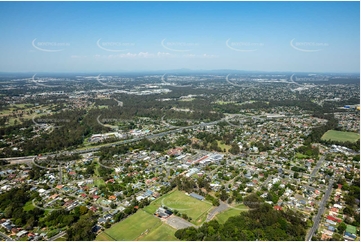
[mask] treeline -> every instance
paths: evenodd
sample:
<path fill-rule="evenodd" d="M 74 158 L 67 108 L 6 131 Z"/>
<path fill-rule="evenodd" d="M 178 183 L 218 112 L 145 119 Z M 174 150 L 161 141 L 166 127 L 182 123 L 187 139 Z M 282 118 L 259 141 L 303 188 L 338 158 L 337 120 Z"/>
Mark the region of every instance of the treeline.
<path fill-rule="evenodd" d="M 123 154 L 125 154 L 132 151 L 136 149 L 153 151 L 162 152 L 172 147 L 172 144 L 167 142 L 166 141 L 162 139 L 158 139 L 154 141 L 144 138 L 142 140 L 136 143 L 130 144 L 120 145 L 112 147 L 101 147 L 97 155 L 99 155 L 101 160 L 112 160 L 114 155 Z"/>
<path fill-rule="evenodd" d="M 318 158 L 319 152 L 319 148 L 318 146 L 312 147 L 311 143 L 306 145 L 300 146 L 300 147 L 296 149 L 296 151 L 309 157 Z"/>
<path fill-rule="evenodd" d="M 0 195 L 0 211 L 4 212 L 0 215 L 4 218 L 8 219 L 12 219 L 15 225 L 20 226 L 27 230 L 32 230 L 35 226 L 39 226 L 39 219 L 43 216 L 44 212 L 42 209 L 35 208 L 26 212 L 23 208 L 26 203 L 37 197 L 36 193 L 31 194 L 28 192 L 31 186 L 24 186 L 20 188 L 14 188 L 9 191 L 4 193 Z"/>
<path fill-rule="evenodd" d="M 311 132 L 308 136 L 305 141 L 305 145 L 308 145 L 312 143 L 317 143 L 321 142 L 321 138 L 326 131 L 334 129 L 337 127 L 338 123 L 337 119 L 335 119 L 333 114 L 328 115 L 320 114 L 314 114 L 313 116 L 320 118 L 326 119 L 328 120 L 326 124 L 313 128 Z"/>
<path fill-rule="evenodd" d="M 322 107 L 310 101 L 307 97 L 298 94 L 298 98 L 295 100 L 289 99 L 291 100 L 284 100 L 280 101 L 276 100 L 262 100 L 262 98 L 254 102 L 250 103 L 242 103 L 244 100 L 239 101 L 242 105 L 230 103 L 228 104 L 213 104 L 214 110 L 225 113 L 238 113 L 242 109 L 267 109 L 279 107 L 298 107 L 304 110 L 307 110 L 311 112 L 325 113 L 333 111 L 335 107 L 334 104 L 329 104 L 327 103 Z"/>
<path fill-rule="evenodd" d="M 84 137 L 90 134 L 91 129 L 85 125 L 82 124 L 82 119 L 86 112 L 85 110 L 74 110 L 72 111 L 67 111 L 57 114 L 49 116 L 42 116 L 39 122 L 39 124 L 42 118 L 44 120 L 49 119 L 54 125 L 59 127 L 54 127 L 52 132 L 46 133 L 42 133 L 41 135 L 33 137 L 34 133 L 32 133 L 34 124 L 32 121 L 27 121 L 14 129 L 13 127 L 0 128 L 0 138 L 19 136 L 25 136 L 25 141 L 19 142 L 18 150 L 13 150 L 12 147 L 6 147 L 1 154 L 2 157 L 23 156 L 35 155 L 50 152 L 62 150 L 72 147 L 76 147 L 82 144 Z"/>
<path fill-rule="evenodd" d="M 331 145 L 333 144 L 342 146 L 346 147 L 355 151 L 359 151 L 360 149 L 360 139 L 359 139 L 355 142 L 345 141 L 345 142 L 329 140 L 322 140 L 320 141 L 322 144 Z"/>
<path fill-rule="evenodd" d="M 192 148 L 196 149 L 200 149 L 210 151 L 225 152 L 225 150 L 222 150 L 217 141 L 221 141 L 225 143 L 227 145 L 231 145 L 231 147 L 228 151 L 232 154 L 235 154 L 233 155 L 239 154 L 240 150 L 239 146 L 235 142 L 231 142 L 235 139 L 235 135 L 232 133 L 226 133 L 222 135 L 215 134 L 207 132 L 198 132 L 200 133 L 196 134 L 196 138 L 202 140 L 202 143 L 196 143 L 192 144 Z"/>
<path fill-rule="evenodd" d="M 328 120 L 326 124 L 318 127 L 313 128 L 311 132 L 307 138 L 306 139 L 304 143 L 306 146 L 310 146 L 311 143 L 320 143 L 324 144 L 329 145 L 333 144 L 343 146 L 351 149 L 355 151 L 359 151 L 360 149 L 360 139 L 359 139 L 355 142 L 345 141 L 345 142 L 329 140 L 320 140 L 324 133 L 325 133 L 329 130 L 336 130 L 338 126 L 338 120 L 334 118 L 334 114 L 326 114 L 314 113 L 313 116 L 316 117 Z"/>
<path fill-rule="evenodd" d="M 306 224 L 300 219 L 300 215 L 290 210 L 282 211 L 275 211 L 271 205 L 257 201 L 253 203 L 254 209 L 245 212 L 241 212 L 239 216 L 230 217 L 224 224 L 220 224 L 215 220 L 205 223 L 200 228 L 191 227 L 184 229 L 176 230 L 175 235 L 179 240 L 195 241 L 210 240 L 217 241 L 252 241 L 259 240 L 282 241 L 290 240 L 293 241 L 299 241 L 304 240 L 306 232 L 305 228 Z"/>
<path fill-rule="evenodd" d="M 23 210 L 25 205 L 35 199 L 36 200 L 40 199 L 38 192 L 29 192 L 31 186 L 23 186 L 20 188 L 14 188 L 0 195 L 0 209 L 2 218 L 11 219 L 16 226 L 21 227 L 26 230 L 32 230 L 36 227 L 41 227 L 39 228 L 47 227 L 49 231 L 47 235 L 50 237 L 56 234 L 58 230 L 67 227 L 68 240 L 91 240 L 95 239 L 95 234 L 90 231 L 96 222 L 96 218 L 92 211 L 88 210 L 85 206 L 79 206 L 70 212 L 65 210 L 54 210 L 49 213 L 45 213 L 45 211 L 36 207 L 32 208 L 27 211 Z"/>
<path fill-rule="evenodd" d="M 347 191 L 344 196 L 345 205 L 346 205 L 344 209 L 343 208 L 343 213 L 348 216 L 350 218 L 346 218 L 346 222 L 355 226 L 358 227 L 360 226 L 360 217 L 358 212 L 357 211 L 358 206 L 360 197 L 360 180 L 358 179 L 354 179 L 352 183 L 350 184 L 345 180 L 347 179 L 340 179 L 339 178 L 338 183 L 335 183 L 335 187 L 338 184 L 343 184 L 342 189 L 343 191 Z"/>

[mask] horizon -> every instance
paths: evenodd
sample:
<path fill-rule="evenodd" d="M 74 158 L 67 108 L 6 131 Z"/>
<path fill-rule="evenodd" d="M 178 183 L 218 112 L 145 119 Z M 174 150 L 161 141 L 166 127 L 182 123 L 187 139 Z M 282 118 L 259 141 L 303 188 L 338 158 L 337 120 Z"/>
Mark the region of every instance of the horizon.
<path fill-rule="evenodd" d="M 248 70 L 224 69 L 195 69 L 182 68 L 178 69 L 158 70 L 132 70 L 128 71 L 124 70 L 112 71 L 113 70 L 105 71 L 46 71 L 40 72 L 42 71 L 36 72 L 26 71 L 8 72 L 0 71 L 0 74 L 33 74 L 31 75 L 38 74 L 95 74 L 99 75 L 112 74 L 128 74 L 130 73 L 135 74 L 139 73 L 140 74 L 145 74 L 149 73 L 154 74 L 185 74 L 202 73 L 214 74 L 212 73 L 221 74 L 227 73 L 236 74 L 249 74 L 253 73 L 266 74 L 316 74 L 320 75 L 324 74 L 337 75 L 337 74 L 344 75 L 360 75 L 360 72 L 328 72 L 306 71 L 276 71 Z"/>
<path fill-rule="evenodd" d="M 0 2 L 0 19 L 3 24 L 0 29 L 4 34 L 0 42 L 0 73 L 125 73 L 175 71 L 203 72 L 212 71 L 299 73 L 315 73 L 360 74 L 360 2 L 354 2 L 61 2 Z"/>

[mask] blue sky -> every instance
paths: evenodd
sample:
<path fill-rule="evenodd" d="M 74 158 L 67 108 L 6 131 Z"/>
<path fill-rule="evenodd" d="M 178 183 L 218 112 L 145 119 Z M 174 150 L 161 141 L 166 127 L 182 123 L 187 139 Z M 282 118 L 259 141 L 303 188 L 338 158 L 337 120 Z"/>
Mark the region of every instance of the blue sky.
<path fill-rule="evenodd" d="M 60 2 L 0 2 L 0 72 L 88 72 L 166 70 L 186 68 L 196 70 L 233 69 L 237 70 L 327 72 L 360 72 L 360 2 L 354 2 Z"/>

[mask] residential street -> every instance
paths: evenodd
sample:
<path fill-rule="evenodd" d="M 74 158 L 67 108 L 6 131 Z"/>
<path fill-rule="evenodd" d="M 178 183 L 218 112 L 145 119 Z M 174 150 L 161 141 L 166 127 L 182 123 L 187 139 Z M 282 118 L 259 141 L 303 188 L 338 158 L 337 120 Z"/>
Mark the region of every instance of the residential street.
<path fill-rule="evenodd" d="M 311 241 L 312 237 L 317 229 L 321 220 L 322 216 L 324 212 L 325 206 L 327 203 L 327 201 L 332 191 L 333 183 L 335 181 L 331 180 L 329 181 L 329 185 L 326 191 L 324 196 L 321 201 L 319 205 L 319 209 L 317 214 L 313 221 L 314 222 L 313 226 L 310 230 L 306 237 L 306 241 Z"/>

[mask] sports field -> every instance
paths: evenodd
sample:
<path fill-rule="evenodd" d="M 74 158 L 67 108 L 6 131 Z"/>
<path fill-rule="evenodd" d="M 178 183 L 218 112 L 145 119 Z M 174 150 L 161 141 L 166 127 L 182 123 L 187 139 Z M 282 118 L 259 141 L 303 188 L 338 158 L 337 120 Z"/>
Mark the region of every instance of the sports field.
<path fill-rule="evenodd" d="M 332 130 L 328 130 L 321 138 L 323 140 L 328 140 L 344 142 L 346 141 L 355 142 L 360 138 L 360 135 L 358 133 L 341 131 Z"/>
<path fill-rule="evenodd" d="M 166 224 L 163 224 L 161 225 L 155 229 L 152 230 L 145 235 L 139 238 L 138 240 L 147 241 L 171 241 L 178 240 L 175 236 L 176 229 L 173 228 Z"/>
<path fill-rule="evenodd" d="M 120 222 L 115 224 L 110 228 L 99 234 L 96 238 L 96 240 L 102 240 L 102 241 L 106 240 L 110 241 L 115 240 L 124 240 L 131 241 L 135 240 L 145 232 L 148 230 L 148 232 L 152 233 L 152 230 L 156 229 L 156 228 L 161 226 L 162 224 L 161 220 L 150 214 L 142 210 L 138 210 L 136 213 L 130 216 L 124 220 Z"/>
<path fill-rule="evenodd" d="M 234 208 L 230 208 L 225 211 L 222 212 L 216 215 L 214 219 L 218 221 L 219 223 L 223 224 L 227 221 L 229 217 L 240 215 L 240 213 L 244 211 L 248 211 L 248 207 L 242 204 L 240 205 L 239 205 Z"/>
<path fill-rule="evenodd" d="M 187 195 L 183 192 L 178 190 L 174 190 L 174 191 L 167 194 L 153 201 L 151 204 L 143 209 L 153 215 L 159 207 L 163 205 L 171 209 L 176 210 L 183 214 L 186 214 L 187 216 L 192 218 L 191 223 L 198 224 L 202 221 L 197 221 L 200 219 L 204 220 L 206 216 L 204 216 L 207 212 L 212 206 L 209 202 L 201 201 Z"/>

